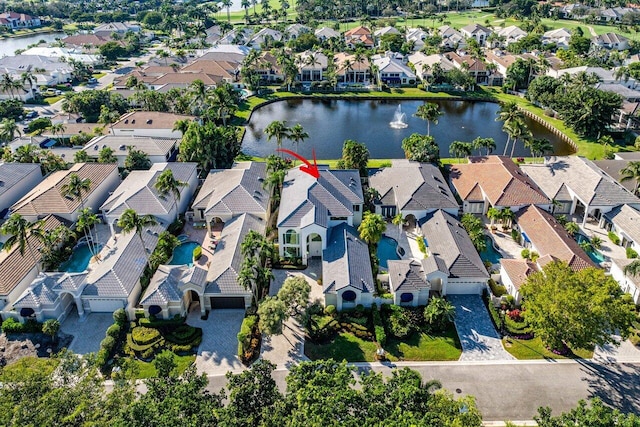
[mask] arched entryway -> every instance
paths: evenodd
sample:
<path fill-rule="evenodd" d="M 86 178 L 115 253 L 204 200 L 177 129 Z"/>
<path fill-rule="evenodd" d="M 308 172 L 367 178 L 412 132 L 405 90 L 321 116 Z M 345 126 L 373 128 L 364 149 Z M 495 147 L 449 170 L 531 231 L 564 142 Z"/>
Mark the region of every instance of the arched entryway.
<path fill-rule="evenodd" d="M 416 229 L 417 225 L 417 220 L 414 214 L 409 214 L 404 217 L 404 229 L 409 231 L 413 231 Z"/>
<path fill-rule="evenodd" d="M 214 217 L 209 223 L 209 227 L 210 235 L 213 237 L 220 237 L 222 230 L 224 226 L 224 221 L 219 217 Z"/>
<path fill-rule="evenodd" d="M 311 233 L 307 238 L 307 250 L 309 258 L 322 258 L 322 237 L 317 233 Z"/>

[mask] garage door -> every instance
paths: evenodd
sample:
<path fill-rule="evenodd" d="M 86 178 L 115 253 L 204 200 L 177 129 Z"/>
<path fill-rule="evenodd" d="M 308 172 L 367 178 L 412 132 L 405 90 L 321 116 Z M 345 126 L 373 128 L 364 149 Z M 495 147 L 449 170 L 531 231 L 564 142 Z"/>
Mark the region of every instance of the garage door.
<path fill-rule="evenodd" d="M 90 300 L 89 303 L 91 312 L 113 312 L 119 308 L 123 308 L 123 302 L 120 300 Z"/>
<path fill-rule="evenodd" d="M 236 309 L 238 308 L 245 309 L 245 302 L 244 297 L 211 297 L 211 305 L 212 309 L 223 309 L 227 308 L 228 309 L 232 308 Z"/>

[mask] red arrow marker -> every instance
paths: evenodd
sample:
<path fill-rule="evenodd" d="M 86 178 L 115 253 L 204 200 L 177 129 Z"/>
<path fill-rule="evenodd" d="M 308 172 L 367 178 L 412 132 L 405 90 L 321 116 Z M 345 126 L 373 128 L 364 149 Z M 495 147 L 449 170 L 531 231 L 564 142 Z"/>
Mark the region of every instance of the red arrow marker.
<path fill-rule="evenodd" d="M 304 165 L 300 166 L 300 170 L 312 176 L 317 179 L 318 179 L 320 175 L 317 165 L 316 159 L 315 150 L 313 150 L 313 165 L 305 158 L 297 153 L 287 149 L 280 148 L 275 151 L 286 153 L 298 159 L 304 163 Z"/>

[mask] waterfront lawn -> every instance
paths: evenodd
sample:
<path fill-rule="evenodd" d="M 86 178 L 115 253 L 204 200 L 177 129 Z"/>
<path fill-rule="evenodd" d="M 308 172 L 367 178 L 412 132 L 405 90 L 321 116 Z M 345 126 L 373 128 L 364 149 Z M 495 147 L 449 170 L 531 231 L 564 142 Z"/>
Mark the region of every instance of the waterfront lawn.
<path fill-rule="evenodd" d="M 589 359 L 593 357 L 593 350 L 585 349 L 580 349 L 572 350 L 573 353 L 567 356 L 564 356 L 556 354 L 547 349 L 538 336 L 530 340 L 522 340 L 511 338 L 504 338 L 503 341 L 504 348 L 518 360 L 543 359 L 574 359 L 578 358 L 585 359 Z"/>

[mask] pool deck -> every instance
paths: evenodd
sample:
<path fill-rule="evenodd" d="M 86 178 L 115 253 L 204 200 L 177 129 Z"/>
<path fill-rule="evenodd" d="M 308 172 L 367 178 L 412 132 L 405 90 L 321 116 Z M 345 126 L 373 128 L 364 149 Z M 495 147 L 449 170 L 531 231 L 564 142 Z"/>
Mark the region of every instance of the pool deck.
<path fill-rule="evenodd" d="M 214 252 L 213 248 L 213 239 L 210 237 L 206 228 L 194 228 L 191 223 L 187 222 L 184 227 L 181 234 L 187 235 L 190 238 L 186 241 L 191 241 L 199 243 L 202 248 L 202 255 L 200 259 L 193 264 L 199 267 L 208 270 Z"/>
<path fill-rule="evenodd" d="M 384 234 L 385 235 L 397 241 L 399 248 L 403 248 L 405 253 L 399 259 L 413 259 L 420 260 L 424 258 L 424 256 L 420 251 L 416 240 L 417 234 L 412 231 L 414 230 L 408 230 L 404 226 L 401 233 L 398 226 L 388 222 L 387 224 L 387 228 Z"/>

